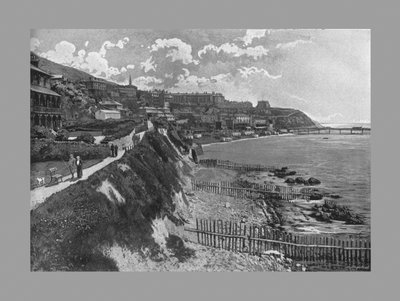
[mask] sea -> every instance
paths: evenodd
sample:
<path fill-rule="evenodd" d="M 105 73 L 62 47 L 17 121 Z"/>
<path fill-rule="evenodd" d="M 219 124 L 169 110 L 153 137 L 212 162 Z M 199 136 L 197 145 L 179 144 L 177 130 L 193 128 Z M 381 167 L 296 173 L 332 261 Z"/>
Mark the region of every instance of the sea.
<path fill-rule="evenodd" d="M 337 203 L 349 206 L 355 212 L 365 216 L 366 224 L 362 232 L 370 232 L 371 202 L 371 164 L 370 135 L 319 135 L 299 135 L 269 136 L 245 140 L 238 140 L 234 142 L 210 144 L 203 146 L 204 154 L 203 158 L 210 158 L 228 160 L 237 162 L 278 166 L 286 166 L 291 170 L 295 170 L 299 176 L 318 178 L 323 183 L 318 186 L 341 196 Z M 349 126 L 348 124 L 337 127 Z"/>

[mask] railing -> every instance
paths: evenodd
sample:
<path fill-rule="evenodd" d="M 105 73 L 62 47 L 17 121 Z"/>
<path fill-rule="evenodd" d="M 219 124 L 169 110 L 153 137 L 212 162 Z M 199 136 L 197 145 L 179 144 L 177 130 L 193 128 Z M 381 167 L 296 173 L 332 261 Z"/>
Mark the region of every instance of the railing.
<path fill-rule="evenodd" d="M 311 190 L 309 189 L 303 189 L 301 190 L 289 187 L 269 184 L 262 185 L 260 184 L 254 184 L 250 187 L 239 187 L 236 183 L 230 182 L 208 182 L 202 181 L 192 180 L 192 190 L 197 191 L 203 191 L 218 194 L 230 196 L 243 199 L 250 198 L 254 199 L 257 198 L 275 198 L 289 201 L 296 199 L 303 199 L 310 200 Z"/>
<path fill-rule="evenodd" d="M 258 172 L 267 171 L 271 171 L 277 168 L 278 167 L 273 166 L 269 166 L 257 164 L 248 164 L 238 163 L 226 160 L 208 159 L 200 159 L 199 164 L 204 166 L 206 167 L 210 167 L 228 169 L 242 171 L 260 171 Z"/>
<path fill-rule="evenodd" d="M 297 262 L 301 262 L 309 266 L 323 266 L 335 269 L 352 268 L 357 268 L 370 269 L 371 255 L 371 244 L 369 240 L 356 237 L 349 236 L 345 238 L 335 238 L 331 236 L 317 235 L 300 235 L 281 231 L 265 226 L 248 225 L 230 221 L 214 220 L 196 219 L 196 228 L 185 228 L 185 231 L 194 232 L 197 236 L 197 242 L 203 245 L 227 250 L 237 252 L 248 253 L 252 255 L 260 255 L 271 253 L 275 253 L 269 251 L 276 251 Z"/>

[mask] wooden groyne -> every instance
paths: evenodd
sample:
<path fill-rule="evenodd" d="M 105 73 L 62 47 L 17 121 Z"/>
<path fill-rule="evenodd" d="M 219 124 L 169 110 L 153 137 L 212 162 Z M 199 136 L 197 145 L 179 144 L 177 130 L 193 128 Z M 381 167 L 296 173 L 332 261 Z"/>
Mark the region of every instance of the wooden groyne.
<path fill-rule="evenodd" d="M 254 183 L 249 187 L 239 187 L 236 183 L 232 182 L 211 182 L 192 180 L 192 190 L 197 191 L 203 191 L 222 195 L 231 196 L 242 199 L 249 199 L 247 198 L 256 199 L 261 198 L 266 199 L 271 198 L 280 199 L 288 201 L 296 199 L 301 199 L 310 200 L 311 190 L 306 188 L 301 190 L 290 187 L 267 184 L 263 185 Z"/>
<path fill-rule="evenodd" d="M 276 251 L 287 257 L 310 266 L 314 265 L 340 269 L 343 268 L 357 268 L 370 269 L 371 255 L 371 241 L 351 236 L 347 238 L 337 239 L 330 236 L 318 235 L 305 235 L 289 233 L 277 230 L 266 226 L 248 225 L 231 221 L 196 219 L 196 228 L 185 228 L 185 231 L 193 232 L 197 234 L 197 242 L 203 245 L 227 250 L 237 252 L 248 253 L 252 255 L 260 255 L 267 254 L 271 251 Z"/>
<path fill-rule="evenodd" d="M 277 167 L 273 166 L 269 166 L 258 164 L 246 164 L 233 162 L 228 160 L 210 159 L 201 159 L 200 161 L 199 159 L 199 164 L 205 167 L 212 168 L 218 168 L 234 170 L 241 171 L 256 171 L 260 172 L 271 171 L 275 170 Z"/>

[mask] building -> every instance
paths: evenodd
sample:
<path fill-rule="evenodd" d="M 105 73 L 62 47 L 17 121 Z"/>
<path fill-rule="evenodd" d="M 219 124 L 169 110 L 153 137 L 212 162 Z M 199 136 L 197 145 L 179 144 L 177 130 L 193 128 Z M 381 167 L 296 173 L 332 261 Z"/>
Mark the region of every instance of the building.
<path fill-rule="evenodd" d="M 119 85 L 118 87 L 120 96 L 123 97 L 132 98 L 136 98 L 137 96 L 137 87 L 133 85 L 132 84 L 132 80 L 130 75 L 129 78 L 129 84 L 127 85 Z"/>
<path fill-rule="evenodd" d="M 270 105 L 268 101 L 262 100 L 260 102 L 259 100 L 255 109 L 255 114 L 267 115 L 270 114 Z"/>
<path fill-rule="evenodd" d="M 198 106 L 215 105 L 224 101 L 226 101 L 224 97 L 221 93 L 217 93 L 213 92 L 211 93 L 204 92 L 200 93 L 169 93 L 167 94 L 173 97 L 171 98 L 170 96 L 170 103 L 176 105 L 194 105 Z"/>
<path fill-rule="evenodd" d="M 121 119 L 121 115 L 120 111 L 116 110 L 107 110 L 101 109 L 95 112 L 95 118 L 98 120 L 115 119 Z"/>
<path fill-rule="evenodd" d="M 116 101 L 112 100 L 103 100 L 98 103 L 100 107 L 106 110 L 123 110 L 123 105 L 120 103 Z"/>
<path fill-rule="evenodd" d="M 169 121 L 176 121 L 174 116 L 170 111 L 168 102 L 164 104 L 166 105 L 162 108 L 150 107 L 151 106 L 141 107 L 139 110 L 140 113 L 150 120 L 154 120 L 160 118 L 164 118 Z"/>
<path fill-rule="evenodd" d="M 39 61 L 38 57 L 31 51 L 30 58 L 31 63 L 30 68 L 31 76 L 30 99 L 31 125 L 36 126 L 44 126 L 56 130 L 62 127 L 62 123 L 63 115 L 61 107 L 61 96 L 57 93 L 51 90 L 51 80 L 52 76 L 38 67 Z"/>
<path fill-rule="evenodd" d="M 84 82 L 88 91 L 89 95 L 90 96 L 95 98 L 108 96 L 107 95 L 107 82 L 104 80 L 98 78 L 92 77 L 90 77 L 89 80 L 85 81 Z"/>

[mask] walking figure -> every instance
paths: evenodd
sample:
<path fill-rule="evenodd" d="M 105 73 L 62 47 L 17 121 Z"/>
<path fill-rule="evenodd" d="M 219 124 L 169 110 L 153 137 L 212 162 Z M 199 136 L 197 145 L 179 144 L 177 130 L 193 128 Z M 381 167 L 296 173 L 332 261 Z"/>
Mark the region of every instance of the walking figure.
<path fill-rule="evenodd" d="M 72 176 L 72 180 L 74 179 L 74 175 L 75 169 L 76 161 L 73 155 L 74 154 L 70 154 L 70 157 L 68 163 L 68 167 Z"/>
<path fill-rule="evenodd" d="M 83 164 L 82 159 L 81 161 L 80 156 L 77 156 L 76 162 L 77 172 L 77 176 L 78 178 L 82 178 L 82 169 L 83 165 L 82 167 Z"/>
<path fill-rule="evenodd" d="M 110 149 L 111 147 L 111 156 L 114 157 L 114 146 L 112 143 Z"/>

